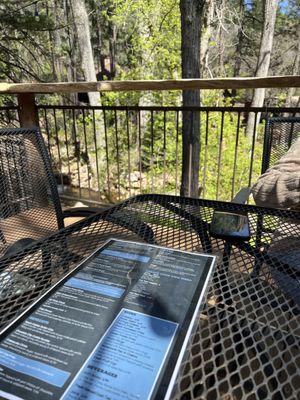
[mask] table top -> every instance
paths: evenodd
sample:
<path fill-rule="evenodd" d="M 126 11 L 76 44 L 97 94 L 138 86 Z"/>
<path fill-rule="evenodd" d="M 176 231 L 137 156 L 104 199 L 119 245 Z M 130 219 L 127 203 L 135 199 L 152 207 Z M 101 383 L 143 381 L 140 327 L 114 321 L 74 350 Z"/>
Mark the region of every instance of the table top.
<path fill-rule="evenodd" d="M 0 261 L 0 281 L 7 279 L 7 273 L 11 275 L 17 274 L 19 279 L 26 278 L 29 286 L 26 290 L 0 294 L 0 327 L 5 326 L 68 271 L 73 268 L 85 257 L 110 238 L 115 238 L 145 242 L 182 250 L 211 253 L 218 255 L 218 263 L 207 298 L 206 304 L 199 319 L 199 324 L 191 339 L 174 398 L 179 399 L 300 399 L 300 244 L 300 213 L 229 203 L 162 195 L 140 195 L 129 199 L 110 209 L 85 219 L 33 244 L 21 253 Z M 209 228 L 214 210 L 229 212 L 247 213 L 250 225 L 251 237 L 249 241 L 227 241 L 210 237 Z"/>

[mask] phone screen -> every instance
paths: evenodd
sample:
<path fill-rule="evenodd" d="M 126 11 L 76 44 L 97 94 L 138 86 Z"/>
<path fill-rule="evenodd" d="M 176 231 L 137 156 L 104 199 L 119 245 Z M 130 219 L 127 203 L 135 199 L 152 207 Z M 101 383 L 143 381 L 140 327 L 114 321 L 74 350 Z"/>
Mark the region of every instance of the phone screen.
<path fill-rule="evenodd" d="M 226 239 L 230 238 L 234 239 L 249 240 L 250 238 L 250 231 L 249 222 L 247 214 L 242 214 L 234 213 L 219 211 L 215 211 L 213 215 L 212 220 L 210 227 L 210 233 L 213 237 Z"/>

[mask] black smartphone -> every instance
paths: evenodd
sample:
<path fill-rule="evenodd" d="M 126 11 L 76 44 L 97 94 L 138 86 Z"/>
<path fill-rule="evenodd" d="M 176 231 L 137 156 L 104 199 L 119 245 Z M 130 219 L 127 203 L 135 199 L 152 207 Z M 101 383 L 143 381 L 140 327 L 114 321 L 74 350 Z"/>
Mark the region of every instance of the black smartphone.
<path fill-rule="evenodd" d="M 249 240 L 251 235 L 250 230 L 248 215 L 243 213 L 236 213 L 220 211 L 214 211 L 212 219 L 210 226 L 210 233 L 212 237 L 224 239 L 228 239 L 241 240 L 245 241 Z"/>

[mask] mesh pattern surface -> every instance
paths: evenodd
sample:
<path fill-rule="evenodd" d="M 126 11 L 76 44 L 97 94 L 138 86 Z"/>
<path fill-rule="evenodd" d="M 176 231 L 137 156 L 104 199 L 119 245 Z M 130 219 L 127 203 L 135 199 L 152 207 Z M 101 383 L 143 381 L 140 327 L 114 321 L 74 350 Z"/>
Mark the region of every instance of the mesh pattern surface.
<path fill-rule="evenodd" d="M 270 166 L 273 166 L 288 150 L 291 146 L 300 136 L 300 118 L 296 117 L 280 118 L 275 117 L 268 120 L 266 127 L 266 134 L 265 139 L 267 143 L 267 148 L 264 162 L 265 162 L 262 173 Z"/>
<path fill-rule="evenodd" d="M 55 190 L 56 192 L 55 182 L 51 181 L 52 176 L 49 162 L 42 137 L 37 130 L 19 129 L 0 129 L 0 258 L 10 245 L 15 245 L 18 240 L 28 238 L 35 240 L 48 235 L 59 228 L 58 216 L 60 204 L 54 204 Z"/>
<path fill-rule="evenodd" d="M 153 243 L 178 249 L 201 252 L 209 252 L 218 255 L 218 265 L 214 274 L 205 306 L 199 319 L 197 328 L 190 340 L 186 357 L 172 398 L 179 399 L 300 399 L 300 289 L 299 279 L 300 267 L 300 213 L 245 205 L 158 195 L 142 195 L 130 199 L 102 213 L 92 216 L 37 242 L 25 251 L 1 262 L 1 269 L 9 274 L 10 279 L 2 277 L 1 301 L 0 305 L 2 326 L 10 321 L 36 298 L 81 260 L 111 237 Z M 248 213 L 252 237 L 246 242 L 228 242 L 210 237 L 209 226 L 215 209 L 223 211 Z M 264 232 L 260 227 L 263 219 Z M 18 292 L 13 288 L 18 286 Z"/>

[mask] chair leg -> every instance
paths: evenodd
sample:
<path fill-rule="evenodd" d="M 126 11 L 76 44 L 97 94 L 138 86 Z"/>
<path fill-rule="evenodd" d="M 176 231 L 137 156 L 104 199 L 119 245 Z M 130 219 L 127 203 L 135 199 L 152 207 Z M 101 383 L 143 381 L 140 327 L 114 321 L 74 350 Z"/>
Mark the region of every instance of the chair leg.
<path fill-rule="evenodd" d="M 223 265 L 226 272 L 228 274 L 229 269 L 229 265 L 232 248 L 232 246 L 229 242 L 225 242 L 222 259 L 222 265 Z"/>
<path fill-rule="evenodd" d="M 253 265 L 253 270 L 250 275 L 253 279 L 257 278 L 260 272 L 262 265 L 263 264 L 261 260 L 255 260 L 254 267 Z"/>
<path fill-rule="evenodd" d="M 258 214 L 257 227 L 255 242 L 256 248 L 260 249 L 259 248 L 262 246 L 262 242 L 263 224 L 263 216 Z M 256 259 L 255 262 L 251 276 L 252 278 L 256 278 L 259 275 L 262 264 L 262 261 Z"/>
<path fill-rule="evenodd" d="M 0 228 L 0 241 L 4 244 L 6 244 L 6 240 L 4 235 L 2 231 L 1 230 Z"/>

